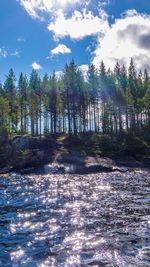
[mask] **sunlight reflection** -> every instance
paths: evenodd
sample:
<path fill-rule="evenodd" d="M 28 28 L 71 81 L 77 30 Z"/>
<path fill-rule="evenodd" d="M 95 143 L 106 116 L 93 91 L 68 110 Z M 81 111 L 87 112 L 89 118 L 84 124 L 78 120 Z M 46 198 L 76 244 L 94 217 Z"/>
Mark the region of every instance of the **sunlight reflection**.
<path fill-rule="evenodd" d="M 8 189 L 2 191 L 2 208 L 1 225 L 2 229 L 0 238 L 2 250 L 0 256 L 4 253 L 5 261 L 10 261 L 7 257 L 6 252 L 10 255 L 13 267 L 26 266 L 51 267 L 68 267 L 91 266 L 95 267 L 102 266 L 118 266 L 122 267 L 133 266 L 149 266 L 148 263 L 150 252 L 148 246 L 148 238 L 149 234 L 150 218 L 147 213 L 149 206 L 149 179 L 147 173 L 141 177 L 141 172 L 136 172 L 136 180 L 134 175 L 128 173 L 121 175 L 117 173 L 105 174 L 107 173 L 96 174 L 92 174 L 84 176 L 72 175 L 63 175 L 23 176 L 10 176 L 8 183 Z M 0 261 L 0 266 L 5 266 Z"/>
<path fill-rule="evenodd" d="M 80 262 L 81 264 L 80 259 L 80 255 L 72 255 L 68 257 L 66 262 L 64 266 L 65 267 L 67 267 L 80 266 Z"/>
<path fill-rule="evenodd" d="M 19 247 L 18 246 L 18 250 L 11 252 L 11 260 L 13 261 L 19 258 L 23 258 L 21 257 L 24 256 L 24 251 Z"/>
<path fill-rule="evenodd" d="M 14 224 L 10 224 L 10 231 L 12 234 L 16 232 L 16 225 Z"/>
<path fill-rule="evenodd" d="M 51 257 L 48 257 L 48 259 L 42 263 L 39 264 L 38 267 L 56 267 L 57 265 L 56 266 L 56 262 L 55 258 Z"/>

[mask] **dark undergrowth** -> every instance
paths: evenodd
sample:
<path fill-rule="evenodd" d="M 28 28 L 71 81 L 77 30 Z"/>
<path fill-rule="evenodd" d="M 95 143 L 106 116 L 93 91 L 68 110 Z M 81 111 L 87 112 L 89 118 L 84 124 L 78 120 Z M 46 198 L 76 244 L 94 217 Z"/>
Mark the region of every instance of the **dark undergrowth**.
<path fill-rule="evenodd" d="M 36 147 L 31 146 L 20 150 L 15 153 L 13 152 L 12 139 L 8 136 L 7 131 L 1 132 L 0 139 L 0 167 L 4 167 L 5 165 L 9 165 L 12 159 L 16 161 L 15 157 L 19 155 L 16 153 L 21 153 L 21 160 L 24 160 L 29 155 L 26 155 L 28 150 L 31 152 L 35 149 L 39 151 L 43 150 L 44 155 L 44 159 L 50 152 L 56 154 L 57 150 L 61 148 L 60 153 L 66 152 L 71 153 L 75 153 L 82 156 L 91 156 L 95 157 L 98 156 L 105 157 L 109 157 L 113 159 L 128 159 L 133 158 L 136 160 L 150 160 L 150 134 L 148 128 L 144 128 L 137 132 L 136 131 L 132 132 L 123 131 L 119 133 L 115 134 L 105 134 L 88 132 L 84 133 L 77 134 L 76 136 L 64 134 L 50 135 L 46 137 L 36 137 L 36 140 L 31 139 L 32 144 L 36 145 Z"/>
<path fill-rule="evenodd" d="M 129 133 L 125 131 L 123 131 L 115 135 L 94 133 L 83 133 L 79 134 L 76 136 L 69 136 L 64 139 L 64 146 L 69 150 L 74 150 L 84 155 L 93 156 L 99 155 L 100 156 L 104 156 L 116 158 L 117 157 L 131 157 L 138 158 L 149 157 L 150 155 L 150 135 L 146 128 L 144 132 L 144 130 L 137 134 L 138 133 Z"/>

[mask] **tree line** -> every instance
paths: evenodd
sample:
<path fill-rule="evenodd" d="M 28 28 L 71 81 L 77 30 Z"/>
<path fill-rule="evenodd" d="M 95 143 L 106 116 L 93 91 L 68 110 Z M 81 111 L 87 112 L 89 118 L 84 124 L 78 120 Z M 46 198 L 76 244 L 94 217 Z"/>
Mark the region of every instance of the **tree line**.
<path fill-rule="evenodd" d="M 98 69 L 92 64 L 89 67 L 86 79 L 73 60 L 68 64 L 65 65 L 62 75 L 58 78 L 54 70 L 52 75 L 45 74 L 43 78 L 39 77 L 38 73 L 33 69 L 29 78 L 21 72 L 17 82 L 13 69 L 10 70 L 3 84 L 0 85 L 0 129 L 5 129 L 10 134 L 14 133 L 21 134 L 30 134 L 33 136 L 61 133 L 76 134 L 83 132 L 91 132 L 109 134 L 115 134 L 124 130 L 133 132 L 138 131 L 145 126 L 150 129 L 150 78 L 147 69 L 143 72 L 137 71 L 132 58 L 128 70 L 117 62 L 114 70 L 106 69 L 104 62 L 102 61 Z"/>

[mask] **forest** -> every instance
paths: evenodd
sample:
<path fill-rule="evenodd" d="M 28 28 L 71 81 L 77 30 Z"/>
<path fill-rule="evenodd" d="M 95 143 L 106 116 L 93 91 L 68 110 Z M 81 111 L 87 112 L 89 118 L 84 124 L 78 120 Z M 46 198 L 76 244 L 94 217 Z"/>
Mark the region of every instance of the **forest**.
<path fill-rule="evenodd" d="M 35 70 L 32 70 L 29 78 L 21 72 L 17 82 L 13 69 L 10 70 L 3 84 L 0 85 L 0 133 L 7 132 L 10 136 L 14 134 L 38 136 L 61 133 L 66 133 L 70 135 L 76 135 L 80 133 L 92 132 L 106 134 L 116 134 L 123 131 L 134 133 L 146 129 L 150 130 L 150 79 L 147 68 L 144 72 L 136 70 L 133 59 L 132 58 L 128 70 L 117 62 L 114 70 L 106 69 L 104 62 L 102 61 L 98 69 L 93 64 L 89 65 L 89 70 L 85 78 L 73 60 L 68 64 L 65 65 L 62 75 L 58 78 L 55 72 L 50 76 L 46 73 L 42 79 Z"/>

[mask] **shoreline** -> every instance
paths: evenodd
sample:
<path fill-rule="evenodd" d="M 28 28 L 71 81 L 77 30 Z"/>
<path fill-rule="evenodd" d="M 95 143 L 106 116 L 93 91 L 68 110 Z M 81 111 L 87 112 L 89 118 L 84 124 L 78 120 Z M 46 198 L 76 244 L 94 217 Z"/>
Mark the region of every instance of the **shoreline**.
<path fill-rule="evenodd" d="M 150 168 L 150 158 L 145 155 L 122 155 L 117 154 L 113 149 L 114 144 L 112 144 L 112 148 L 108 149 L 102 153 L 98 153 L 104 144 L 103 142 L 101 146 L 94 142 L 86 137 L 82 138 L 75 137 L 67 138 L 62 135 L 57 138 L 50 137 L 46 138 L 32 137 L 27 135 L 25 136 L 16 136 L 10 141 L 5 153 L 3 157 L 7 156 L 6 159 L 3 163 L 0 168 L 0 174 L 9 173 L 15 171 L 22 173 L 29 172 L 35 170 L 41 169 L 48 165 L 55 166 L 56 172 L 65 173 L 68 165 L 72 166 L 70 173 L 79 173 L 106 172 L 110 172 L 117 171 L 124 172 L 131 168 Z M 105 146 L 110 145 L 105 142 Z M 51 170 L 55 173 L 55 168 Z"/>
<path fill-rule="evenodd" d="M 128 171 L 133 171 L 137 169 L 150 169 L 150 164 L 147 164 L 149 163 L 142 161 L 144 160 L 138 161 L 133 159 L 128 161 L 123 159 L 116 159 L 116 160 L 109 158 L 103 157 L 99 157 L 99 163 L 96 163 L 97 159 L 97 157 L 90 157 L 90 161 L 89 162 L 89 157 L 85 157 L 84 161 L 85 159 L 86 164 L 82 162 L 80 157 L 74 159 L 72 158 L 69 162 L 64 158 L 60 154 L 61 160 L 62 161 L 54 162 L 44 162 L 38 166 L 36 165 L 29 166 L 27 165 L 24 167 L 15 167 L 7 165 L 2 168 L 0 168 L 0 175 L 7 174 L 14 172 L 16 172 L 20 174 L 49 174 L 67 174 L 65 173 L 72 174 L 81 174 L 100 173 L 104 172 L 109 173 L 117 171 L 121 173 L 124 173 Z"/>

